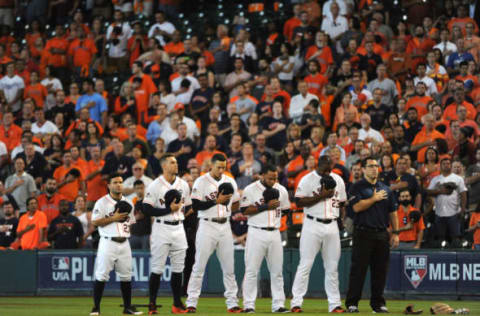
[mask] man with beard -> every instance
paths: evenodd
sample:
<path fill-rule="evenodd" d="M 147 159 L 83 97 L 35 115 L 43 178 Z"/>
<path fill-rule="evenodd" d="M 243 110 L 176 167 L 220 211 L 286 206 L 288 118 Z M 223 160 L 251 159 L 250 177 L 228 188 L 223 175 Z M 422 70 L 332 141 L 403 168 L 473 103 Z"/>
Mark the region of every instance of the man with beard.
<path fill-rule="evenodd" d="M 46 214 L 48 224 L 59 215 L 59 205 L 60 201 L 64 199 L 63 195 L 57 192 L 57 182 L 54 178 L 50 177 L 46 179 L 45 189 L 45 193 L 38 196 L 37 201 L 38 199 L 39 209 Z"/>
<path fill-rule="evenodd" d="M 15 211 L 12 202 L 6 200 L 3 204 L 3 208 L 4 218 L 0 218 L 0 249 L 7 248 L 15 241 L 16 237 L 16 232 L 18 224 L 18 219 L 15 215 Z"/>
<path fill-rule="evenodd" d="M 246 242 L 245 251 L 245 276 L 243 288 L 244 298 L 244 313 L 251 313 L 255 312 L 255 302 L 257 295 L 257 276 L 264 258 L 267 260 L 271 276 L 272 298 L 272 313 L 285 313 L 289 311 L 284 306 L 285 298 L 282 270 L 283 262 L 283 251 L 282 242 L 279 229 L 282 215 L 282 212 L 287 211 L 290 207 L 287 189 L 278 183 L 278 173 L 275 166 L 269 164 L 264 167 L 262 171 L 262 179 L 254 182 L 249 185 L 244 189 L 241 201 L 241 209 L 244 215 L 248 215 L 248 221 L 249 231 Z M 272 200 L 267 200 L 268 193 L 272 193 Z M 278 196 L 273 195 L 278 192 Z"/>
<path fill-rule="evenodd" d="M 83 243 L 82 237 L 84 233 L 83 230 L 82 225 L 76 216 L 71 215 L 69 211 L 69 201 L 62 199 L 59 204 L 60 215 L 55 218 L 50 224 L 48 232 L 48 240 L 53 243 L 53 249 L 76 249 L 81 247 Z"/>

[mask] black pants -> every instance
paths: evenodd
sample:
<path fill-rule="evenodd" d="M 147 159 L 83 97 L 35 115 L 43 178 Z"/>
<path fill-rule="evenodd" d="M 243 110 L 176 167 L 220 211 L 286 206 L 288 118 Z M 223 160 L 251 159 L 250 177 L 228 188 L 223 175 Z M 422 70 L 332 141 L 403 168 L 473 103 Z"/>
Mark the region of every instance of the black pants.
<path fill-rule="evenodd" d="M 358 306 L 358 303 L 361 298 L 362 291 L 368 267 L 370 267 L 371 283 L 371 293 L 370 306 L 374 309 L 386 305 L 383 294 L 385 286 L 388 269 L 390 253 L 389 235 L 387 231 L 378 232 L 355 229 L 353 236 L 352 260 L 349 281 L 349 286 L 345 303 L 347 307 L 352 306 Z"/>

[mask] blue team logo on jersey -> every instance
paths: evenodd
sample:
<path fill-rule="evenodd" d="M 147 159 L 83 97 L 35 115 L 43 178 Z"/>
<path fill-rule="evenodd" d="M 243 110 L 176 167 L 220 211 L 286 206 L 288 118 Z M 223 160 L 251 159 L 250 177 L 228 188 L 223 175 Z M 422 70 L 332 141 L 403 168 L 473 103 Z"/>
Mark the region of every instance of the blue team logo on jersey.
<path fill-rule="evenodd" d="M 404 271 L 405 275 L 414 288 L 417 288 L 423 280 L 427 273 L 428 261 L 428 257 L 425 255 L 404 255 Z"/>
<path fill-rule="evenodd" d="M 70 258 L 68 257 L 60 257 L 54 256 L 56 257 L 52 257 L 52 269 L 55 270 L 69 270 L 70 266 Z"/>

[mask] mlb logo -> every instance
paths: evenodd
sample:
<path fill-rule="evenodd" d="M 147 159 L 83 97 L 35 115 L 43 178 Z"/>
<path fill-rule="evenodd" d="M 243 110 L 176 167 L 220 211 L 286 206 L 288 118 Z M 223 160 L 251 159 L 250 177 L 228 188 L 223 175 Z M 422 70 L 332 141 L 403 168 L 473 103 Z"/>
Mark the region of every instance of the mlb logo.
<path fill-rule="evenodd" d="M 427 273 L 428 261 L 428 257 L 425 255 L 404 255 L 404 274 L 415 289 L 420 285 Z"/>
<path fill-rule="evenodd" d="M 52 257 L 52 269 L 55 270 L 69 270 L 69 267 L 70 261 L 69 257 Z"/>

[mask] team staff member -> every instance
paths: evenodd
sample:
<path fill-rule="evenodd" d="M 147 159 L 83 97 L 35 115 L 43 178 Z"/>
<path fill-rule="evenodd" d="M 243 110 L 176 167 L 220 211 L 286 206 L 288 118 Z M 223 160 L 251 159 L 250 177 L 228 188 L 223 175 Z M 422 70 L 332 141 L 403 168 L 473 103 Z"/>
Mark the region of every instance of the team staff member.
<path fill-rule="evenodd" d="M 327 294 L 330 312 L 343 314 L 344 310 L 341 306 L 341 300 L 338 277 L 338 264 L 341 253 L 341 246 L 337 220 L 340 215 L 340 211 L 346 199 L 345 185 L 341 177 L 332 172 L 332 162 L 329 156 L 320 156 L 317 170 L 312 171 L 303 177 L 298 186 L 295 194 L 297 207 L 303 207 L 306 218 L 303 225 L 300 242 L 300 259 L 292 289 L 291 311 L 297 313 L 302 312 L 301 306 L 308 287 L 309 275 L 317 253 L 321 250 L 325 273 L 325 290 Z M 332 177 L 336 184 L 334 188 L 328 188 L 321 184 L 322 177 Z M 345 212 L 342 208 L 342 218 Z"/>
<path fill-rule="evenodd" d="M 188 298 L 186 302 L 189 313 L 195 313 L 198 300 L 201 292 L 202 282 L 207 263 L 210 256 L 215 250 L 223 271 L 223 279 L 225 290 L 226 303 L 229 313 L 239 313 L 243 310 L 238 306 L 238 300 L 237 295 L 238 289 L 234 272 L 234 246 L 232 233 L 230 224 L 228 220 L 231 215 L 231 212 L 239 209 L 239 196 L 237 186 L 235 180 L 224 174 L 227 164 L 226 157 L 222 154 L 215 154 L 211 159 L 212 166 L 211 171 L 197 178 L 192 188 L 192 193 L 191 198 L 194 211 L 198 211 L 199 225 L 196 237 L 196 250 L 195 261 L 187 290 Z M 224 194 L 218 190 L 219 186 L 224 183 L 230 183 L 233 187 L 233 194 Z"/>
<path fill-rule="evenodd" d="M 124 306 L 123 314 L 132 315 L 140 315 L 144 313 L 137 311 L 135 307 L 131 306 L 131 288 L 132 266 L 132 257 L 130 244 L 127 240 L 130 236 L 130 225 L 135 223 L 135 219 L 133 209 L 133 205 L 122 195 L 123 187 L 123 180 L 121 175 L 114 173 L 109 176 L 108 183 L 109 193 L 98 200 L 95 204 L 92 216 L 92 224 L 98 228 L 100 238 L 95 265 L 94 302 L 94 306 L 90 314 L 91 316 L 100 315 L 100 302 L 102 297 L 105 284 L 109 279 L 109 274 L 114 268 L 120 278 L 121 290 Z M 120 209 L 116 206 L 119 201 L 124 201 L 130 205 L 131 209 L 129 213 L 119 213 Z"/>
<path fill-rule="evenodd" d="M 150 293 L 149 314 L 157 314 L 156 307 L 156 298 L 160 282 L 160 277 L 165 267 L 167 256 L 170 257 L 172 273 L 171 278 L 171 286 L 174 300 L 172 308 L 172 313 L 185 313 L 186 309 L 181 300 L 182 292 L 182 281 L 185 258 L 188 246 L 185 231 L 183 226 L 184 214 L 185 210 L 181 207 L 184 203 L 187 211 L 191 208 L 190 189 L 186 181 L 177 176 L 178 172 L 178 166 L 177 161 L 174 155 L 168 153 L 163 155 L 160 161 L 163 172 L 163 174 L 152 182 L 147 188 L 142 210 L 145 215 L 156 216 L 152 226 L 151 243 L 151 272 L 149 286 Z M 182 197 L 181 201 L 177 204 L 174 200 L 171 205 L 167 205 L 166 198 L 166 193 L 172 189 L 178 190 Z"/>
<path fill-rule="evenodd" d="M 288 210 L 290 206 L 287 189 L 278 183 L 278 173 L 276 167 L 272 165 L 266 165 L 263 170 L 262 175 L 263 179 L 252 183 L 244 189 L 242 199 L 240 205 L 243 213 L 248 216 L 248 232 L 245 250 L 245 276 L 243 285 L 244 301 L 244 313 L 251 313 L 255 312 L 255 301 L 257 297 L 257 276 L 264 258 L 266 258 L 270 272 L 271 285 L 272 289 L 272 312 L 277 313 L 286 313 L 285 304 L 284 282 L 282 273 L 283 269 L 283 249 L 281 237 L 279 229 L 281 224 L 282 211 Z M 271 197 L 279 193 L 274 199 L 267 201 L 268 194 L 264 192 L 270 193 Z"/>
<path fill-rule="evenodd" d="M 398 232 L 399 234 L 399 249 L 420 249 L 423 238 L 423 232 L 425 228 L 424 222 L 421 214 L 419 210 L 412 205 L 412 198 L 409 190 L 406 188 L 399 191 L 399 197 L 398 201 L 400 205 L 397 211 L 399 226 Z M 413 220 L 412 212 L 417 213 L 418 220 Z"/>
<path fill-rule="evenodd" d="M 388 268 L 390 252 L 390 246 L 397 247 L 399 243 L 398 233 L 392 233 L 391 238 L 386 229 L 391 222 L 393 232 L 398 230 L 397 205 L 393 192 L 384 183 L 377 181 L 379 173 L 379 165 L 375 159 L 369 158 L 362 161 L 362 167 L 364 178 L 358 182 L 353 184 L 349 192 L 350 200 L 354 213 L 354 226 L 352 260 L 349 281 L 349 286 L 345 303 L 347 307 L 347 312 L 358 313 L 358 303 L 361 298 L 362 291 L 368 266 L 371 268 L 371 281 L 372 287 L 370 305 L 375 313 L 389 313 L 383 295 Z"/>

